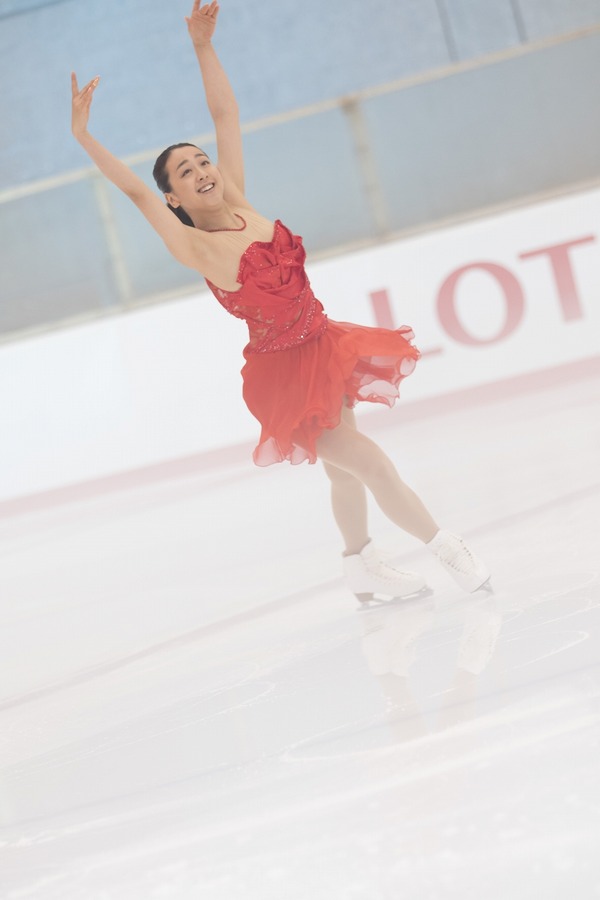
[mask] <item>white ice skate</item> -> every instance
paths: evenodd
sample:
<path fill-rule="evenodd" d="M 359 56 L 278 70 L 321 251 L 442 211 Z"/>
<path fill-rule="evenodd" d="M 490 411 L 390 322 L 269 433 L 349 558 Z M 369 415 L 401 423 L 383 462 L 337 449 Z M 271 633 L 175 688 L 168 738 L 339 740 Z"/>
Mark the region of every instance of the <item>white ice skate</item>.
<path fill-rule="evenodd" d="M 400 571 L 383 561 L 370 540 L 360 553 L 343 557 L 344 572 L 347 585 L 363 605 L 380 604 L 384 602 L 375 598 L 373 594 L 383 595 L 389 599 L 411 597 L 429 594 L 425 579 L 417 573 Z"/>
<path fill-rule="evenodd" d="M 464 590 L 472 592 L 484 587 L 491 590 L 489 583 L 491 573 L 485 564 L 471 551 L 462 538 L 444 530 L 439 530 L 433 539 L 425 545 L 436 557 L 445 569 Z"/>

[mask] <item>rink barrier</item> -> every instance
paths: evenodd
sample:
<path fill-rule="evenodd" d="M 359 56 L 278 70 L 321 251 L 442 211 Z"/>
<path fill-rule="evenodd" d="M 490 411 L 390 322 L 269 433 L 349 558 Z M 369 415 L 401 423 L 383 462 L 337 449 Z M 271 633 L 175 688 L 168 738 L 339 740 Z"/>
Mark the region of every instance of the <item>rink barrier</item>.
<path fill-rule="evenodd" d="M 211 473 L 216 476 L 220 470 L 226 478 L 231 476 L 234 469 L 256 471 L 251 458 L 254 443 L 244 442 L 236 444 L 76 483 L 58 488 L 13 498 L 0 502 L 0 519 L 31 513 L 112 493 L 131 490 L 164 481 Z M 393 409 L 375 409 L 365 416 L 366 431 L 382 429 L 403 422 L 409 422 L 452 413 L 466 408 L 501 401 L 521 393 L 550 390 L 579 380 L 600 377 L 600 355 L 561 365 L 411 402 L 401 403 Z"/>

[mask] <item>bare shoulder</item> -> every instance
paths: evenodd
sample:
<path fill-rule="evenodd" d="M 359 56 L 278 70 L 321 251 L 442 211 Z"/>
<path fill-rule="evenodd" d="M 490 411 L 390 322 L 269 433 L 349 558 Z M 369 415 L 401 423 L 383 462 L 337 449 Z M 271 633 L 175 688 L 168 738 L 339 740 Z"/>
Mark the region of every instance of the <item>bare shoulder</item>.
<path fill-rule="evenodd" d="M 200 273 L 204 278 L 226 290 L 236 290 L 239 286 L 237 279 L 241 257 L 249 246 L 255 242 L 270 241 L 273 236 L 275 225 L 271 220 L 262 215 L 250 204 L 231 206 L 231 210 L 237 215 L 243 224 L 239 229 L 225 229 L 221 231 L 208 231 L 201 229 L 190 229 L 190 252 L 186 264 Z"/>

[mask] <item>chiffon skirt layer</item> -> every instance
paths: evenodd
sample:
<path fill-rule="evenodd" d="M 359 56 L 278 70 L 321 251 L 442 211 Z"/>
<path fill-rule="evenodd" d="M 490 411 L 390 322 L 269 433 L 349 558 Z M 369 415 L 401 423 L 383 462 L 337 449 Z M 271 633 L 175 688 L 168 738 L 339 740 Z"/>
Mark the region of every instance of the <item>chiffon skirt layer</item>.
<path fill-rule="evenodd" d="M 411 342 L 414 336 L 410 327 L 389 330 L 329 320 L 326 330 L 319 336 L 289 349 L 268 353 L 246 353 L 246 365 L 242 368 L 244 401 L 261 426 L 260 440 L 253 454 L 255 465 L 264 466 L 288 460 L 295 465 L 306 460 L 311 464 L 317 460 L 316 442 L 323 430 L 335 428 L 340 422 L 343 404 L 352 408 L 359 401 L 383 403 L 391 407 L 399 395 L 399 383 L 412 372 L 420 355 L 418 350 Z"/>

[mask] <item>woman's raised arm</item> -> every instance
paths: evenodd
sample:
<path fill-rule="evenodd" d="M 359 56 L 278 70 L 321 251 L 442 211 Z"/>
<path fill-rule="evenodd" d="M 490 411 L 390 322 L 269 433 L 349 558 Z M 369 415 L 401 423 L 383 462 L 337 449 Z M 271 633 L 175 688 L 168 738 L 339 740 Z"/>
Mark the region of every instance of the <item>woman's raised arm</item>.
<path fill-rule="evenodd" d="M 75 72 L 71 76 L 72 90 L 72 132 L 74 136 L 102 173 L 130 198 L 137 206 L 163 240 L 174 257 L 184 265 L 201 270 L 203 261 L 202 242 L 198 237 L 199 232 L 184 225 L 155 193 L 134 173 L 94 138 L 87 129 L 92 98 L 99 81 L 98 75 L 79 91 Z"/>
<path fill-rule="evenodd" d="M 238 205 L 244 196 L 244 175 L 243 154 L 238 107 L 232 87 L 212 45 L 211 41 L 216 25 L 219 9 L 217 0 L 201 6 L 201 0 L 194 0 L 192 12 L 186 19 L 189 32 L 201 70 L 207 104 L 215 127 L 217 140 L 218 166 L 225 178 L 226 186 L 234 186 L 236 195 L 227 198 Z"/>

